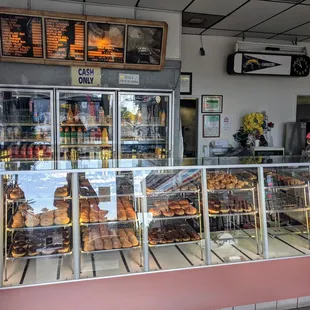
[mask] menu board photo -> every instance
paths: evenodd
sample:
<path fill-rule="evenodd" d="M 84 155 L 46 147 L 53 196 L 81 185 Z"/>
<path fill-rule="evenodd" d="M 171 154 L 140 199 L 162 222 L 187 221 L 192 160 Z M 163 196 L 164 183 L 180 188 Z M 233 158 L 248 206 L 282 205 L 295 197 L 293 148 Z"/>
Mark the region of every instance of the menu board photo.
<path fill-rule="evenodd" d="M 45 18 L 46 50 L 46 59 L 63 60 L 67 60 L 84 61 L 85 55 L 85 47 L 84 43 L 85 29 L 85 21 L 68 20 L 60 19 Z"/>
<path fill-rule="evenodd" d="M 88 39 L 87 52 L 87 60 L 97 62 L 122 63 L 124 62 L 124 51 L 125 29 L 125 25 L 120 25 L 104 23 L 93 22 L 89 22 L 87 28 Z"/>
<path fill-rule="evenodd" d="M 42 19 L 41 17 L 31 16 L 16 15 L 4 14 L 0 14 L 1 30 L 1 46 L 2 56 L 15 57 L 22 57 L 43 58 Z"/>

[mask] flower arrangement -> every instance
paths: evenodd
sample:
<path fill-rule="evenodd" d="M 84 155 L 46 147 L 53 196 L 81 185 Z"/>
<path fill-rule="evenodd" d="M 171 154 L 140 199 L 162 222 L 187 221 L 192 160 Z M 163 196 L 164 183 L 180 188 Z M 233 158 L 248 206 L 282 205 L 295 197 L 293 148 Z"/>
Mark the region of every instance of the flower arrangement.
<path fill-rule="evenodd" d="M 243 126 L 239 130 L 234 136 L 235 141 L 239 142 L 244 148 L 248 146 L 254 145 L 255 140 L 260 140 L 260 146 L 267 146 L 268 144 L 267 139 L 266 141 L 267 133 L 274 127 L 274 123 L 268 121 L 268 117 L 266 112 L 254 112 L 249 114 L 245 115 L 243 122 Z"/>

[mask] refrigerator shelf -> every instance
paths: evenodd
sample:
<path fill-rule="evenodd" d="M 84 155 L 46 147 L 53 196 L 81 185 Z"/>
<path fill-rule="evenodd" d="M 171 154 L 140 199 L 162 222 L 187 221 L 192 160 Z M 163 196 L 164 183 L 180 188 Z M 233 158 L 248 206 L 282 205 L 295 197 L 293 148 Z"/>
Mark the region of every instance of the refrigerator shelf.
<path fill-rule="evenodd" d="M 112 125 L 110 124 L 102 124 L 98 123 L 86 124 L 81 123 L 75 124 L 63 124 L 65 123 L 59 125 L 62 127 L 99 127 L 97 126 L 102 127 L 112 127 Z"/>
<path fill-rule="evenodd" d="M 105 147 L 110 148 L 112 147 L 112 143 L 110 140 L 109 144 L 73 144 L 75 145 L 71 144 L 64 144 L 60 145 L 60 148 L 75 148 L 92 147 Z"/>
<path fill-rule="evenodd" d="M 51 126 L 51 124 L 41 123 L 1 123 L 0 126 L 4 127 L 15 126 L 21 127 L 25 127 L 30 126 L 28 127 L 43 126 Z"/>
<path fill-rule="evenodd" d="M 42 139 L 32 139 L 28 138 L 30 139 L 8 139 L 0 140 L 0 143 L 13 142 L 31 142 L 36 143 L 36 142 L 40 143 L 44 143 L 51 144 L 51 141 L 50 140 Z"/>
<path fill-rule="evenodd" d="M 139 124 L 135 123 L 137 124 L 132 123 L 134 124 L 130 123 L 131 124 L 126 123 L 122 123 L 122 127 L 123 126 L 127 127 L 126 126 L 130 127 L 128 126 L 141 127 L 167 127 L 166 125 L 156 124 Z"/>
<path fill-rule="evenodd" d="M 167 141 L 163 139 L 159 139 L 161 140 L 123 140 L 121 141 L 123 145 L 127 145 L 144 144 L 166 144 Z"/>

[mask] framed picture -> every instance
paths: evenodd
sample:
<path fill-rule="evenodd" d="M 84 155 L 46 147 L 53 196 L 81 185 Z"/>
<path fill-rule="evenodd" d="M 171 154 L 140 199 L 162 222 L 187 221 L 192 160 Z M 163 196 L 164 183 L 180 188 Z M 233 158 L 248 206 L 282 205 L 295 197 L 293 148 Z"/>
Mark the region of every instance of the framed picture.
<path fill-rule="evenodd" d="M 202 109 L 202 113 L 222 113 L 223 105 L 223 96 L 221 95 L 202 95 L 202 105 L 201 103 Z"/>
<path fill-rule="evenodd" d="M 182 72 L 180 78 L 180 91 L 181 95 L 192 95 L 192 73 Z"/>
<path fill-rule="evenodd" d="M 212 114 L 213 115 L 203 115 L 203 137 L 206 138 L 216 137 L 220 137 L 220 123 L 221 125 L 220 119 L 220 115 L 216 115 Z"/>
<path fill-rule="evenodd" d="M 133 21 L 131 25 L 131 21 L 127 26 L 126 54 L 125 63 L 125 68 L 130 69 L 139 67 L 146 70 L 162 69 L 164 66 L 166 50 L 167 34 L 167 24 L 165 23 L 140 21 Z"/>

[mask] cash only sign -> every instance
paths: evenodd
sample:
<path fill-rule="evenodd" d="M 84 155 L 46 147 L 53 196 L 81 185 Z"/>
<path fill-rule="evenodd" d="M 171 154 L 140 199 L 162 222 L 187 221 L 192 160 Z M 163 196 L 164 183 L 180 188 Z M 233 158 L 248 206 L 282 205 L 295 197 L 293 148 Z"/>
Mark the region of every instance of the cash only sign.
<path fill-rule="evenodd" d="M 82 67 L 72 66 L 71 69 L 71 85 L 74 86 L 90 87 L 93 86 L 101 86 L 101 68 L 93 67 Z"/>

